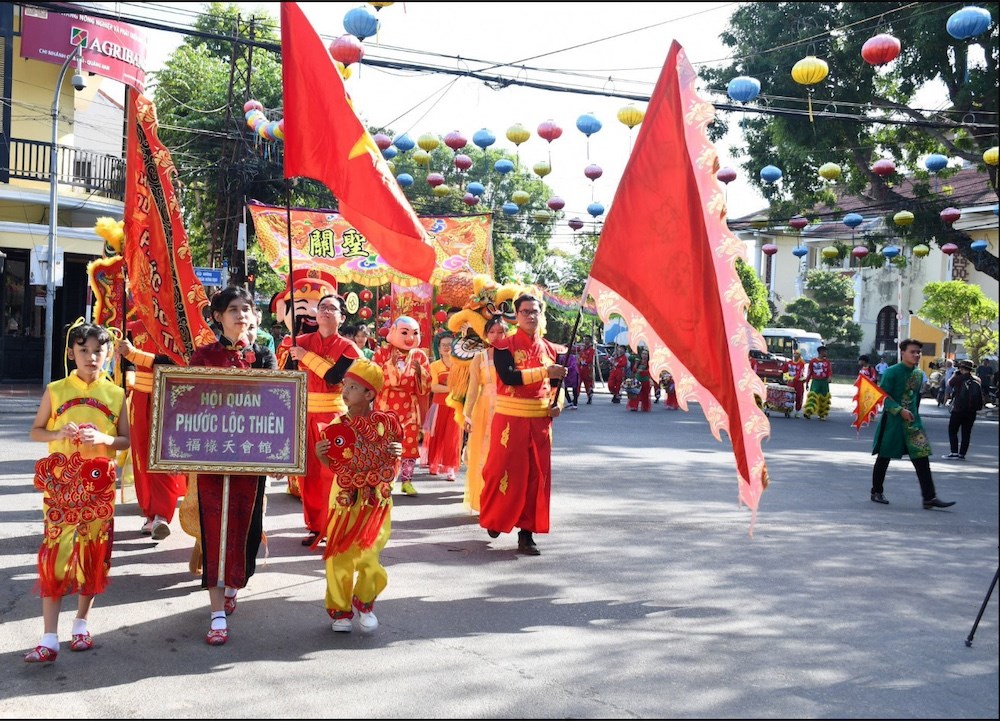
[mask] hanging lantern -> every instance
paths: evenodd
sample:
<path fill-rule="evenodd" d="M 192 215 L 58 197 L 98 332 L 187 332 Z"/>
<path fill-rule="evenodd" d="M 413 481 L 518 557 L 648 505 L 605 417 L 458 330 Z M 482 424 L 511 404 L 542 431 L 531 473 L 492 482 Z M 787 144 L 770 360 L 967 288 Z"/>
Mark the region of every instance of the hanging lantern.
<path fill-rule="evenodd" d="M 807 86 L 813 86 L 823 81 L 829 73 L 829 68 L 826 62 L 814 56 L 808 56 L 795 63 L 791 72 L 791 76 L 796 83 Z M 812 107 L 811 102 L 813 91 L 812 87 L 808 87 L 808 110 L 810 122 L 813 122 Z"/>
<path fill-rule="evenodd" d="M 867 247 L 863 246 L 856 246 L 851 251 L 851 255 L 859 260 L 863 259 L 869 255 L 869 251 Z"/>
<path fill-rule="evenodd" d="M 394 147 L 390 145 L 381 151 L 382 156 L 387 160 L 391 160 L 398 155 L 398 150 Z"/>
<path fill-rule="evenodd" d="M 795 257 L 800 258 L 808 254 L 808 249 L 802 246 L 796 246 L 792 251 L 792 253 Z"/>
<path fill-rule="evenodd" d="M 476 146 L 484 150 L 496 142 L 496 137 L 492 132 L 485 128 L 482 128 L 474 133 L 472 140 Z"/>
<path fill-rule="evenodd" d="M 941 251 L 945 254 L 950 256 L 959 250 L 957 245 L 953 243 L 947 243 L 941 246 Z"/>
<path fill-rule="evenodd" d="M 514 166 L 513 162 L 505 158 L 503 158 L 496 161 L 494 165 L 494 170 L 502 174 L 508 173 L 514 170 Z"/>
<path fill-rule="evenodd" d="M 986 240 L 978 240 L 971 243 L 970 246 L 971 250 L 979 252 L 984 251 L 988 248 L 989 244 Z"/>
<path fill-rule="evenodd" d="M 914 256 L 918 258 L 922 258 L 927 256 L 929 254 L 930 250 L 929 246 L 921 243 L 914 246 L 912 251 Z"/>
<path fill-rule="evenodd" d="M 518 146 L 528 140 L 531 134 L 522 124 L 514 124 L 506 132 L 506 136 L 508 140 Z"/>
<path fill-rule="evenodd" d="M 358 312 L 358 316 L 363 320 L 368 320 L 372 317 L 373 313 L 372 309 L 366 306 L 360 308 Z"/>
<path fill-rule="evenodd" d="M 884 178 L 893 174 L 896 170 L 895 162 L 890 159 L 881 159 L 872 165 L 871 170 L 876 174 Z"/>
<path fill-rule="evenodd" d="M 359 291 L 359 296 L 360 300 L 364 303 L 368 303 L 373 299 L 373 294 L 371 290 L 366 288 Z"/>
<path fill-rule="evenodd" d="M 448 313 L 444 310 L 439 310 L 434 313 L 434 319 L 439 323 L 444 323 L 448 318 Z"/>
<path fill-rule="evenodd" d="M 782 177 L 782 171 L 774 165 L 768 165 L 761 169 L 760 174 L 761 179 L 769 183 L 774 183 Z"/>
<path fill-rule="evenodd" d="M 530 194 L 525 191 L 521 190 L 516 190 L 511 195 L 511 200 L 520 207 L 530 202 L 531 198 Z"/>
<path fill-rule="evenodd" d="M 778 252 L 778 246 L 774 244 L 768 243 L 770 244 L 764 244 L 761 248 L 762 253 L 768 256 L 772 256 Z"/>
<path fill-rule="evenodd" d="M 275 138 L 278 140 L 284 140 L 284 118 L 278 121 L 274 131 Z"/>
<path fill-rule="evenodd" d="M 584 227 L 584 223 L 579 217 L 575 217 L 567 221 L 567 225 L 574 231 L 578 231 Z"/>
<path fill-rule="evenodd" d="M 540 161 L 535 163 L 532 169 L 535 174 L 542 178 L 543 178 L 551 172 L 551 165 L 546 161 Z"/>
<path fill-rule="evenodd" d="M 893 220 L 896 225 L 902 227 L 907 227 L 913 224 L 915 217 L 913 213 L 907 210 L 903 210 L 898 212 L 893 216 Z"/>
<path fill-rule="evenodd" d="M 842 220 L 843 223 L 853 230 L 863 223 L 863 216 L 857 213 L 847 213 Z"/>
<path fill-rule="evenodd" d="M 396 176 L 396 179 L 399 185 L 404 188 L 411 186 L 414 182 L 414 178 L 410 174 L 406 173 L 401 173 Z"/>
<path fill-rule="evenodd" d="M 446 197 L 450 195 L 452 191 L 451 187 L 445 184 L 441 184 L 433 187 L 432 192 L 433 195 L 438 198 L 442 198 Z"/>
<path fill-rule="evenodd" d="M 898 246 L 890 245 L 892 246 L 887 246 L 882 249 L 883 256 L 890 260 L 900 255 L 901 250 Z"/>
<path fill-rule="evenodd" d="M 644 111 L 631 104 L 621 108 L 617 113 L 617 117 L 620 122 L 625 125 L 631 130 L 643 120 L 645 115 Z"/>
<path fill-rule="evenodd" d="M 947 32 L 954 38 L 958 40 L 967 40 L 977 36 L 986 31 L 992 23 L 992 18 L 990 12 L 983 8 L 972 6 L 966 6 L 953 13 L 948 19 L 946 25 Z"/>
<path fill-rule="evenodd" d="M 562 135 L 563 131 L 553 120 L 550 119 L 543 122 L 538 126 L 537 131 L 538 135 L 549 143 L 558 138 Z"/>
<path fill-rule="evenodd" d="M 992 166 L 997 166 L 1000 159 L 1000 147 L 994 146 L 983 152 L 983 159 L 986 164 Z"/>
<path fill-rule="evenodd" d="M 947 207 L 941 211 L 939 215 L 942 221 L 947 224 L 950 225 L 957 221 L 961 216 L 961 211 L 953 207 Z"/>
<path fill-rule="evenodd" d="M 456 154 L 453 160 L 453 163 L 456 168 L 461 171 L 465 171 L 472 167 L 473 163 L 472 159 L 468 155 L 462 154 Z"/>
<path fill-rule="evenodd" d="M 364 55 L 364 49 L 360 40 L 352 35 L 343 35 L 333 41 L 329 47 L 329 51 L 334 60 L 338 61 L 346 67 L 361 60 Z"/>
<path fill-rule="evenodd" d="M 383 133 L 376 133 L 372 138 L 379 150 L 383 151 L 392 145 L 392 139 L 388 136 Z"/>
<path fill-rule="evenodd" d="M 426 182 L 432 187 L 437 187 L 445 183 L 445 179 L 442 173 L 433 172 L 435 173 L 429 173 L 426 178 Z"/>
<path fill-rule="evenodd" d="M 467 185 L 466 189 L 468 192 L 478 197 L 483 195 L 485 191 L 485 186 L 478 182 L 471 182 Z"/>
<path fill-rule="evenodd" d="M 518 213 L 520 208 L 516 203 L 508 201 L 502 205 L 502 209 L 503 213 L 509 216 L 514 215 Z"/>
<path fill-rule="evenodd" d="M 381 338 L 385 338 L 388 336 L 390 329 L 388 324 L 379 327 L 377 333 Z"/>
<path fill-rule="evenodd" d="M 895 59 L 899 56 L 901 49 L 901 44 L 899 40 L 891 35 L 885 33 L 876 35 L 865 42 L 861 50 L 861 56 L 865 61 L 874 66 L 879 66 L 887 64 Z"/>
<path fill-rule="evenodd" d="M 584 169 L 584 173 L 587 178 L 593 181 L 599 178 L 603 175 L 603 169 L 599 166 L 595 164 L 591 164 Z"/>
<path fill-rule="evenodd" d="M 244 103 L 243 109 L 245 114 L 253 110 L 263 111 L 264 107 L 262 103 L 255 99 L 251 99 Z"/>
<path fill-rule="evenodd" d="M 444 141 L 445 145 L 452 149 L 456 153 L 467 145 L 467 139 L 457 130 L 449 133 L 445 136 Z"/>
<path fill-rule="evenodd" d="M 756 78 L 745 76 L 740 76 L 730 80 L 727 86 L 727 93 L 730 98 L 736 102 L 745 103 L 751 102 L 759 95 L 761 88 L 760 81 Z"/>
<path fill-rule="evenodd" d="M 821 177 L 827 180 L 833 181 L 837 180 L 841 177 L 842 171 L 841 166 L 832 162 L 828 162 L 821 165 L 818 172 Z"/>
<path fill-rule="evenodd" d="M 752 227 L 758 230 L 765 228 L 769 224 L 769 220 L 768 216 L 764 215 L 756 215 L 751 218 L 750 223 Z"/>
<path fill-rule="evenodd" d="M 737 178 L 737 173 L 733 168 L 727 167 L 723 167 L 715 174 L 718 180 L 728 185 L 731 182 Z"/>
<path fill-rule="evenodd" d="M 479 197 L 474 194 L 470 192 L 466 192 L 463 197 L 463 201 L 466 205 L 471 206 L 477 205 L 479 202 Z"/>
<path fill-rule="evenodd" d="M 560 211 L 565 206 L 565 202 L 562 198 L 557 196 L 553 196 L 548 200 L 546 204 L 548 208 L 554 211 Z"/>
<path fill-rule="evenodd" d="M 431 161 L 431 156 L 429 152 L 421 148 L 413 152 L 412 159 L 417 165 L 429 166 Z"/>
<path fill-rule="evenodd" d="M 826 246 L 821 249 L 821 254 L 824 259 L 831 260 L 839 257 L 839 251 L 837 247 L 833 246 Z"/>
<path fill-rule="evenodd" d="M 543 224 L 550 222 L 555 218 L 552 212 L 546 209 L 538 209 L 532 212 L 532 218 L 536 223 Z"/>
<path fill-rule="evenodd" d="M 601 203 L 597 202 L 591 202 L 587 207 L 587 211 L 592 217 L 596 218 L 601 215 L 605 212 L 605 208 Z"/>
<path fill-rule="evenodd" d="M 346 31 L 356 38 L 359 42 L 376 34 L 379 28 L 379 21 L 374 12 L 363 6 L 359 6 L 348 11 L 344 17 L 343 24 Z"/>
<path fill-rule="evenodd" d="M 415 142 L 405 133 L 393 139 L 393 144 L 399 151 L 404 152 L 411 150 L 415 147 Z"/>
<path fill-rule="evenodd" d="M 599 131 L 603 127 L 601 122 L 597 117 L 589 113 L 578 117 L 576 121 L 576 126 L 588 139 L 593 134 Z"/>
<path fill-rule="evenodd" d="M 429 133 L 425 133 L 418 138 L 417 143 L 420 148 L 426 152 L 430 153 L 439 147 L 440 141 L 437 136 Z"/>
<path fill-rule="evenodd" d="M 929 172 L 936 173 L 946 167 L 949 159 L 945 156 L 940 154 L 930 154 L 924 161 L 924 165 Z"/>
<path fill-rule="evenodd" d="M 809 224 L 809 220 L 801 215 L 793 216 L 789 221 L 789 225 L 796 230 L 800 231 Z"/>

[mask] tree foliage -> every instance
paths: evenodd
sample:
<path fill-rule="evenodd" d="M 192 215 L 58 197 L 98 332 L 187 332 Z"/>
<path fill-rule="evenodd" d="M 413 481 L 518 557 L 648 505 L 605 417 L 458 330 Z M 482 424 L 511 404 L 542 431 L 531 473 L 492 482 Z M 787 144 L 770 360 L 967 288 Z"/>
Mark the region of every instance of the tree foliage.
<path fill-rule="evenodd" d="M 891 215 L 905 207 L 917 216 L 907 242 L 954 242 L 976 267 L 996 279 L 1000 273 L 996 256 L 969 250 L 973 238 L 940 221 L 940 210 L 961 200 L 934 192 L 929 174 L 919 161 L 931 152 L 959 158 L 989 173 L 996 188 L 996 169 L 985 166 L 981 154 L 996 143 L 998 41 L 997 6 L 986 4 L 994 18 L 989 31 L 967 42 L 956 42 L 944 29 L 948 18 L 960 5 L 950 3 L 852 2 L 754 2 L 741 4 L 731 17 L 729 29 L 720 36 L 736 60 L 726 66 L 702 68 L 700 76 L 721 93 L 734 76 L 751 76 L 761 81 L 762 95 L 755 103 L 784 114 L 748 114 L 743 126 L 742 168 L 771 204 L 771 218 L 788 218 L 798 213 L 836 214 L 838 193 L 870 197 L 870 210 L 884 214 L 892 227 Z M 877 69 L 862 60 L 860 53 L 863 43 L 877 33 L 888 33 L 901 40 L 902 54 L 889 65 Z M 789 73 L 796 62 L 810 54 L 827 61 L 830 71 L 827 79 L 810 89 L 796 83 Z M 898 169 L 915 179 L 914 200 L 904 199 L 892 186 L 898 175 L 883 180 L 871 170 L 872 163 L 883 157 L 892 157 Z M 925 110 L 916 106 L 918 92 L 934 82 L 942 83 L 949 99 L 943 110 Z M 835 190 L 817 174 L 821 164 L 832 161 L 840 164 L 844 172 Z M 760 167 L 774 163 L 785 172 L 780 186 L 759 179 Z M 728 127 L 721 118 L 711 130 L 714 139 L 722 136 Z M 865 118 L 906 119 L 908 124 L 870 123 Z M 967 60 L 978 52 L 985 53 L 985 63 L 971 63 L 966 74 Z M 815 116 L 809 119 L 807 102 L 810 95 Z M 941 178 L 957 171 L 953 168 L 939 172 Z"/>
<path fill-rule="evenodd" d="M 852 320 L 854 291 L 851 279 L 843 274 L 813 268 L 806 274 L 806 286 L 809 296 L 796 299 L 786 306 L 785 313 L 778 318 L 777 325 L 800 328 L 820 333 L 830 350 L 831 357 L 844 358 L 856 356 L 863 335 L 860 326 Z"/>
<path fill-rule="evenodd" d="M 977 364 L 982 356 L 996 354 L 998 349 L 998 335 L 995 327 L 998 316 L 998 304 L 986 296 L 980 287 L 961 281 L 929 282 L 924 288 L 925 300 L 917 314 L 965 339 L 964 346 L 972 358 Z"/>
<path fill-rule="evenodd" d="M 772 314 L 768 296 L 768 290 L 751 266 L 737 257 L 736 264 L 736 270 L 749 301 L 747 312 L 747 320 L 755 329 L 760 330 L 767 326 L 771 320 Z"/>

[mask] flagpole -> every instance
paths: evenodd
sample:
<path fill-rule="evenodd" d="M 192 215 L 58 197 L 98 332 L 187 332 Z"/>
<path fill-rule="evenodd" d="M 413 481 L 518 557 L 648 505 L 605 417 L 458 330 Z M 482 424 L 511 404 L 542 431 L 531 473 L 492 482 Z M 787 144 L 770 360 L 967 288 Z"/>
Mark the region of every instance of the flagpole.
<path fill-rule="evenodd" d="M 289 307 L 291 314 L 291 341 L 293 346 L 297 345 L 296 338 L 297 326 L 295 314 L 293 262 L 292 225 L 291 219 L 290 196 L 291 181 L 287 177 L 285 180 L 285 190 L 286 230 L 288 249 L 288 274 L 289 296 Z"/>
<path fill-rule="evenodd" d="M 565 364 L 568 364 L 568 360 L 573 351 L 576 337 L 582 317 L 582 309 L 588 292 L 589 276 L 584 286 L 579 305 L 577 314 L 570 337 L 570 341 L 564 358 Z M 553 397 L 551 407 L 555 408 L 558 403 L 558 392 L 562 383 L 562 379 L 556 379 L 553 387 L 556 392 Z"/>

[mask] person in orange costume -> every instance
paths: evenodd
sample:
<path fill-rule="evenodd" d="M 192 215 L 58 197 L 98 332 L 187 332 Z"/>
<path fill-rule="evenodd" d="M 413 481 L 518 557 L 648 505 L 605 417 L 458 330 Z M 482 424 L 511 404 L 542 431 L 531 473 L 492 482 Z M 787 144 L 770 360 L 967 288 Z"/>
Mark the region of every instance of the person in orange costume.
<path fill-rule="evenodd" d="M 133 368 L 126 375 L 129 389 L 128 400 L 132 441 L 130 451 L 138 506 L 145 519 L 141 529 L 142 535 L 151 535 L 154 540 L 162 540 L 168 536 L 179 498 L 185 494 L 187 480 L 185 474 L 158 472 L 148 470 L 151 421 L 151 402 L 155 363 L 174 365 L 168 356 L 160 354 L 148 330 L 142 322 L 134 321 L 127 324 L 128 339 L 122 341 L 123 356 Z"/>
<path fill-rule="evenodd" d="M 451 348 L 455 338 L 449 334 L 443 334 L 437 338 L 439 359 L 430 363 L 432 402 L 437 407 L 428 447 L 428 463 L 429 475 L 435 476 L 443 472 L 449 481 L 454 481 L 456 472 L 460 464 L 463 436 L 463 431 L 454 412 L 447 402 L 449 394 L 449 377 L 453 372 L 454 361 L 451 356 Z"/>
<path fill-rule="evenodd" d="M 383 370 L 384 384 L 376 399 L 375 406 L 376 410 L 396 413 L 403 430 L 403 449 L 400 475 L 401 491 L 407 495 L 418 495 L 412 484 L 413 471 L 419 454 L 419 436 L 422 424 L 421 403 L 430 393 L 431 375 L 427 355 L 420 346 L 420 330 L 418 322 L 409 316 L 399 316 L 390 326 L 386 344 L 379 348 L 372 360 Z"/>
<path fill-rule="evenodd" d="M 318 328 L 316 332 L 298 336 L 295 344 L 289 350 L 289 364 L 307 372 L 307 447 L 314 447 L 322 437 L 321 431 L 337 416 L 348 411 L 342 397 L 342 381 L 353 361 L 361 356 L 361 352 L 352 341 L 341 336 L 339 330 L 344 318 L 346 304 L 340 296 L 330 294 L 322 297 L 316 305 Z M 299 489 L 303 503 L 304 520 L 308 533 L 302 540 L 302 545 L 313 546 L 326 527 L 329 495 L 333 480 L 332 471 L 313 454 L 308 454 L 305 476 L 299 477 Z"/>
<path fill-rule="evenodd" d="M 549 505 L 551 489 L 551 419 L 559 415 L 561 409 L 550 405 L 550 379 L 564 379 L 567 368 L 556 363 L 557 356 L 566 350 L 543 339 L 539 331 L 542 314 L 541 304 L 534 296 L 524 294 L 514 301 L 517 331 L 497 342 L 494 349 L 494 363 L 497 374 L 497 396 L 489 451 L 483 471 L 484 487 L 482 492 L 479 524 L 494 538 L 518 525 L 518 552 L 536 557 L 540 553 L 533 539 L 532 533 L 547 533 L 549 529 Z"/>

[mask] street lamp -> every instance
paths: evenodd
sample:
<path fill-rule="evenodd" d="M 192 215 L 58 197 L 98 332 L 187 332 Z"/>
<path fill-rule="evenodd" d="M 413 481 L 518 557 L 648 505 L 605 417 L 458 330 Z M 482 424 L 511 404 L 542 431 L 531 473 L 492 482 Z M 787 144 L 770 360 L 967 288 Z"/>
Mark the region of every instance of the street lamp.
<path fill-rule="evenodd" d="M 62 65 L 55 88 L 51 109 L 52 129 L 50 164 L 50 191 L 49 214 L 48 257 L 46 279 L 46 298 L 43 387 L 47 387 L 51 380 L 54 327 L 55 271 L 55 261 L 57 241 L 58 190 L 58 119 L 61 89 L 66 72 L 71 62 L 75 59 L 77 63 L 77 69 L 71 80 L 75 91 L 84 90 L 86 84 L 82 71 L 82 45 L 77 45 L 67 56 Z"/>

